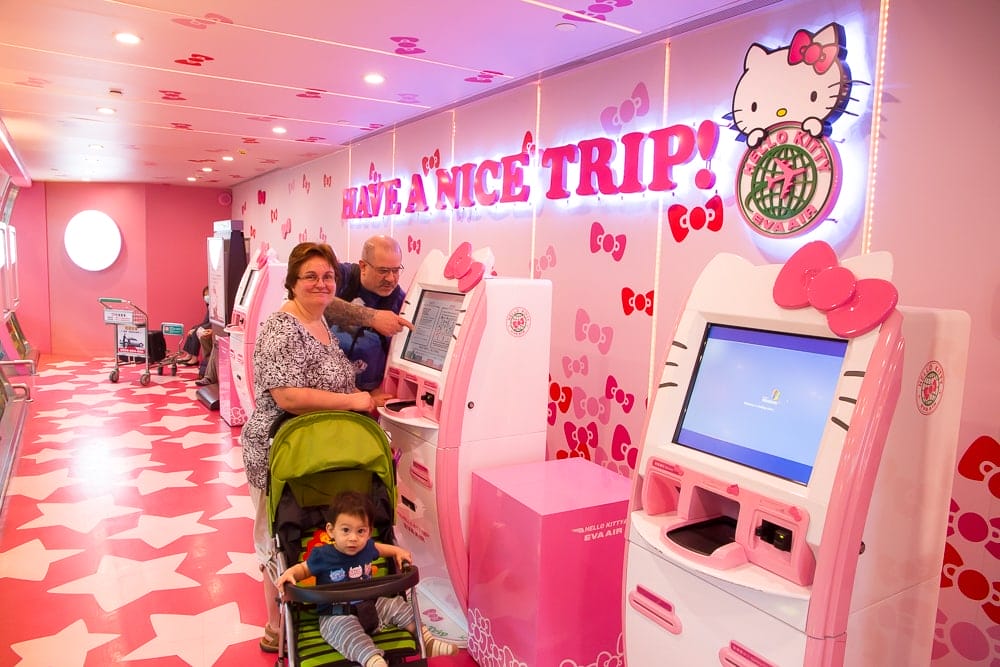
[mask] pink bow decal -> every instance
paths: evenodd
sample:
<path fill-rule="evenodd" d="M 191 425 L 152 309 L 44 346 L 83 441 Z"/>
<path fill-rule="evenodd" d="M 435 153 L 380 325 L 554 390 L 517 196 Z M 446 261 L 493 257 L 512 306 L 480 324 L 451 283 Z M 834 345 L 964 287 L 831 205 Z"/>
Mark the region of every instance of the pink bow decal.
<path fill-rule="evenodd" d="M 629 413 L 634 405 L 635 399 L 634 394 L 626 392 L 618 386 L 617 380 L 613 375 L 609 375 L 606 380 L 605 397 L 621 405 L 625 413 Z"/>
<path fill-rule="evenodd" d="M 472 260 L 472 245 L 467 241 L 459 244 L 445 265 L 443 273 L 446 279 L 458 279 L 458 289 L 462 292 L 469 292 L 480 282 L 485 274 L 485 267 L 481 262 Z"/>
<path fill-rule="evenodd" d="M 611 451 L 613 459 L 617 461 L 626 461 L 630 469 L 634 470 L 638 456 L 638 449 L 632 446 L 631 436 L 628 431 L 622 424 L 617 424 L 613 432 Z"/>
<path fill-rule="evenodd" d="M 630 315 L 634 312 L 644 312 L 648 315 L 653 315 L 653 307 L 654 291 L 651 290 L 644 294 L 634 292 L 630 287 L 622 288 L 621 296 L 625 315 Z"/>
<path fill-rule="evenodd" d="M 568 356 L 562 356 L 562 364 L 564 372 L 567 378 L 572 377 L 575 373 L 584 376 L 588 374 L 589 364 L 588 358 L 586 355 L 582 355 L 581 357 L 575 360 Z"/>
<path fill-rule="evenodd" d="M 549 245 L 543 255 L 534 261 L 534 277 L 539 278 L 542 272 L 556 265 L 556 258 L 554 249 L 552 245 Z"/>
<path fill-rule="evenodd" d="M 672 235 L 677 242 L 683 241 L 692 230 L 699 230 L 706 226 L 709 231 L 717 232 L 721 229 L 723 222 L 723 207 L 720 195 L 715 195 L 707 201 L 704 208 L 697 206 L 689 210 L 681 204 L 673 204 L 668 209 L 668 219 Z"/>
<path fill-rule="evenodd" d="M 595 323 L 590 322 L 589 314 L 583 309 L 578 309 L 574 328 L 576 340 L 580 341 L 587 340 L 596 345 L 601 354 L 608 354 L 613 338 L 613 329 L 610 327 L 602 327 Z"/>
<path fill-rule="evenodd" d="M 805 30 L 798 30 L 793 37 L 788 54 L 788 65 L 803 63 L 812 66 L 817 74 L 824 74 L 839 57 L 839 48 L 837 44 L 824 44 L 814 41 L 814 35 Z"/>
<path fill-rule="evenodd" d="M 603 227 L 600 223 L 595 221 L 592 225 L 590 236 L 590 249 L 592 253 L 596 253 L 602 250 L 612 255 L 615 261 L 621 261 L 625 250 L 626 238 L 624 234 L 614 236 L 606 233 Z"/>
<path fill-rule="evenodd" d="M 958 473 L 967 479 L 975 481 L 982 481 L 996 499 L 1000 499 L 1000 442 L 988 435 L 981 435 L 975 439 L 961 457 L 957 466 Z"/>
<path fill-rule="evenodd" d="M 775 303 L 785 309 L 796 309 L 811 305 L 827 315 L 828 325 L 833 333 L 844 338 L 857 337 L 877 328 L 893 311 L 898 301 L 898 292 L 890 282 L 880 279 L 856 279 L 851 271 L 838 265 L 836 254 L 828 244 L 822 241 L 813 241 L 803 246 L 790 257 L 777 276 L 772 293 Z"/>
<path fill-rule="evenodd" d="M 604 397 L 587 396 L 585 391 L 580 387 L 572 387 L 573 396 L 574 414 L 578 419 L 588 415 L 597 419 L 607 426 L 610 418 L 610 403 L 608 399 Z"/>
<path fill-rule="evenodd" d="M 421 161 L 422 170 L 425 176 L 429 174 L 430 171 L 437 169 L 440 165 L 440 149 L 435 149 L 434 153 L 430 156 L 424 156 Z"/>
<path fill-rule="evenodd" d="M 606 107 L 601 113 L 600 117 L 602 126 L 608 134 L 615 134 L 634 118 L 646 115 L 650 109 L 650 100 L 648 90 L 644 82 L 639 82 L 632 91 L 631 96 L 623 101 L 617 108 L 613 106 Z"/>
<path fill-rule="evenodd" d="M 420 254 L 422 244 L 420 239 L 414 239 L 412 236 L 408 235 L 407 248 L 408 246 L 408 252 Z"/>
<path fill-rule="evenodd" d="M 598 435 L 596 422 L 591 422 L 585 426 L 577 426 L 569 421 L 564 424 L 564 433 L 568 444 L 571 450 L 577 449 L 579 447 L 583 448 L 590 447 L 596 448 L 598 443 Z"/>

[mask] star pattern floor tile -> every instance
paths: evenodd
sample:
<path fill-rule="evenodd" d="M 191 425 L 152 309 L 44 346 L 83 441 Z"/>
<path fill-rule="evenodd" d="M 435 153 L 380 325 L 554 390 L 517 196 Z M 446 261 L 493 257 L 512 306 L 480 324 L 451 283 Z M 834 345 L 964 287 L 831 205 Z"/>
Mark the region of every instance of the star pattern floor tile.
<path fill-rule="evenodd" d="M 152 374 L 150 387 L 140 386 L 141 367 L 122 365 L 119 383 L 110 382 L 111 358 L 79 360 L 42 357 L 33 380 L 33 397 L 0 518 L 0 665 L 22 667 L 105 667 L 110 664 L 145 667 L 274 666 L 276 656 L 260 652 L 258 643 L 264 623 L 261 577 L 251 543 L 252 511 L 238 438 L 240 427 L 231 427 L 196 399 L 196 368 L 179 368 L 176 376 Z M 433 658 L 430 665 L 475 665 Z"/>

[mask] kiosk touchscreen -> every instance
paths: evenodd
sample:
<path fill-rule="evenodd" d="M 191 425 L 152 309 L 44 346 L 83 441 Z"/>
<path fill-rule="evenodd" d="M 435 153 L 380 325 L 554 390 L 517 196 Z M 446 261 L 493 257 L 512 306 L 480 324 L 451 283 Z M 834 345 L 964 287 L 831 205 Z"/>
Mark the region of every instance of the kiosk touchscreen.
<path fill-rule="evenodd" d="M 279 261 L 273 249 L 262 248 L 256 251 L 248 264 L 236 289 L 231 321 L 226 329 L 230 338 L 230 363 L 234 387 L 240 405 L 248 416 L 255 407 L 253 388 L 253 352 L 260 327 L 267 316 L 279 309 L 287 295 L 284 285 L 288 264 Z"/>
<path fill-rule="evenodd" d="M 877 253 L 847 260 L 842 267 L 828 244 L 813 241 L 799 250 L 785 265 L 754 266 L 734 255 L 719 255 L 709 263 L 697 281 L 680 318 L 659 385 L 652 396 L 629 515 L 624 602 L 626 659 L 631 664 L 655 664 L 665 654 L 680 664 L 717 664 L 740 667 L 917 665 L 929 663 L 958 431 L 969 330 L 969 318 L 961 312 L 898 307 L 888 254 Z"/>
<path fill-rule="evenodd" d="M 414 323 L 414 330 L 393 337 L 383 387 L 397 398 L 379 410 L 382 426 L 389 432 L 398 462 L 397 537 L 401 546 L 411 551 L 422 572 L 418 592 L 423 610 L 436 610 L 435 618 L 423 619 L 440 638 L 460 644 L 467 640 L 466 614 L 468 590 L 468 518 L 473 470 L 496 466 L 545 460 L 546 404 L 550 338 L 551 282 L 543 280 L 488 277 L 492 270 L 492 254 L 486 249 L 472 253 L 470 244 L 464 242 L 448 260 L 439 250 L 430 252 L 415 275 L 400 314 Z"/>

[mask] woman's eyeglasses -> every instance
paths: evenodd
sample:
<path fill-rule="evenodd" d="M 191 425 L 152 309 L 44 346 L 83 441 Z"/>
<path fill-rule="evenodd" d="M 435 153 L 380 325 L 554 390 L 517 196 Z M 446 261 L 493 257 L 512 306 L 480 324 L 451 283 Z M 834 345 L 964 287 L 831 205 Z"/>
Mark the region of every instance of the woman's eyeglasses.
<path fill-rule="evenodd" d="M 326 273 L 321 276 L 311 272 L 298 276 L 298 280 L 315 285 L 321 281 L 324 283 L 331 284 L 335 283 L 336 279 L 335 274 L 331 272 L 330 273 Z"/>

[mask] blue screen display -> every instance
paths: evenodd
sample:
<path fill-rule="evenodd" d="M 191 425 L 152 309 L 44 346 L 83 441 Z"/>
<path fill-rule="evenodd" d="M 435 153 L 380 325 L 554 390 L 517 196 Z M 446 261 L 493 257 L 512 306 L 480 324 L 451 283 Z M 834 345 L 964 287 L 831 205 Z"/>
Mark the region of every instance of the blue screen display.
<path fill-rule="evenodd" d="M 709 324 L 674 440 L 676 443 L 805 485 L 809 481 L 841 372 L 848 341 Z"/>

